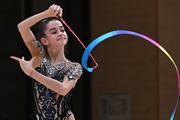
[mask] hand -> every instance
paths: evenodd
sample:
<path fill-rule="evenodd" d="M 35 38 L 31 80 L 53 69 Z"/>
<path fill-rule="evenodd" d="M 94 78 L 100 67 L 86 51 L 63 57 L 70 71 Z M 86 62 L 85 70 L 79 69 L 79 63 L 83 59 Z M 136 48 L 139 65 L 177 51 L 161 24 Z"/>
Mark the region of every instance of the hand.
<path fill-rule="evenodd" d="M 29 61 L 24 60 L 24 58 L 23 56 L 21 60 L 20 58 L 13 56 L 9 57 L 17 61 L 19 61 L 21 69 L 22 69 L 25 74 L 29 76 L 32 71 L 33 69 L 34 71 L 33 67 L 33 63 L 36 57 L 34 57 Z"/>
<path fill-rule="evenodd" d="M 48 17 L 62 17 L 62 8 L 59 6 L 54 4 L 52 5 L 51 5 L 47 11 Z"/>

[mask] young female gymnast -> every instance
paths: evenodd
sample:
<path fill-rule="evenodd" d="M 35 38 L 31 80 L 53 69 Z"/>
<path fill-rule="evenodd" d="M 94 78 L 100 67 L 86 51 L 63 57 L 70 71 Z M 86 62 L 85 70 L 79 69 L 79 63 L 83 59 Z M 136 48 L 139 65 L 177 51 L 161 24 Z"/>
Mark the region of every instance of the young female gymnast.
<path fill-rule="evenodd" d="M 67 59 L 64 53 L 64 48 L 68 41 L 68 37 L 64 28 L 63 24 L 59 21 L 58 17 L 62 15 L 62 7 L 53 4 L 46 10 L 30 17 L 18 24 L 18 28 L 24 42 L 32 55 L 32 59 L 29 61 L 25 61 L 24 57 L 20 58 L 13 56 L 10 57 L 13 59 L 19 61 L 20 66 L 24 73 L 29 76 L 33 78 L 33 88 L 34 98 L 36 105 L 36 114 L 37 120 L 75 120 L 74 116 L 70 108 L 70 101 L 72 94 L 74 88 L 78 79 L 79 79 L 82 74 L 82 67 L 79 63 L 75 62 L 71 62 L 71 61 Z M 38 41 L 30 29 L 33 26 L 41 20 L 41 25 L 39 31 L 40 38 Z"/>

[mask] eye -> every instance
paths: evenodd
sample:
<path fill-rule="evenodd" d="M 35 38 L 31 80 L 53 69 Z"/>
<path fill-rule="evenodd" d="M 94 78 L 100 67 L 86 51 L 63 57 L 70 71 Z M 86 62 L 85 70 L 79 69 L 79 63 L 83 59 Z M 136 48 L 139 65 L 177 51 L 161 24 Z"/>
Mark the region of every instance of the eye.
<path fill-rule="evenodd" d="M 53 31 L 52 34 L 56 34 L 57 32 L 58 31 Z"/>
<path fill-rule="evenodd" d="M 65 32 L 65 29 L 60 29 L 61 32 Z"/>

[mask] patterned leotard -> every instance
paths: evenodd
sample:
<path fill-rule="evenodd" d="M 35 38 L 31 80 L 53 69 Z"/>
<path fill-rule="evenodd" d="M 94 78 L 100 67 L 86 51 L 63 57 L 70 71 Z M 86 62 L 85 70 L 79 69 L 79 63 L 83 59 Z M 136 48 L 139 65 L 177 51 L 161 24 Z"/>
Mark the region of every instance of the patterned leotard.
<path fill-rule="evenodd" d="M 72 94 L 74 87 L 69 91 L 69 93 L 64 96 L 57 93 L 49 89 L 45 86 L 35 80 L 32 81 L 33 85 L 33 91 L 36 107 L 36 114 L 37 120 L 75 120 L 73 113 L 71 111 L 70 106 L 70 102 L 72 95 Z M 50 77 L 61 82 L 63 82 L 63 79 L 66 75 L 69 79 L 70 80 L 74 80 L 74 81 L 76 85 L 77 78 L 78 80 L 82 73 L 82 66 L 78 63 L 67 60 L 60 64 L 53 66 L 51 64 L 48 55 L 44 54 L 43 50 L 42 49 L 44 48 L 40 48 L 40 51 L 42 55 L 40 66 L 41 67 L 37 67 L 35 70 L 46 76 Z M 39 49 L 40 42 L 39 44 L 38 41 L 34 40 L 33 43 L 34 46 Z M 39 45 L 36 44 L 38 43 Z"/>

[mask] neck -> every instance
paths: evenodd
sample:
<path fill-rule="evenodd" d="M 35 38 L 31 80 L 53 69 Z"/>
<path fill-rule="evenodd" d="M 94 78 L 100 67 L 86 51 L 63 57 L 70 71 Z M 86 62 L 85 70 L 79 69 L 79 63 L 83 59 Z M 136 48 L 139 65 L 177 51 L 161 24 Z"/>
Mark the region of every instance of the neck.
<path fill-rule="evenodd" d="M 64 54 L 64 48 L 56 50 L 54 49 L 48 49 L 48 53 L 49 57 L 50 60 L 52 65 L 60 64 L 61 63 L 65 61 L 66 59 L 65 55 Z"/>

